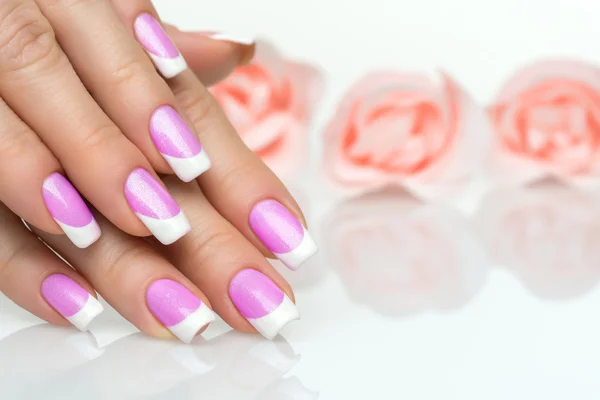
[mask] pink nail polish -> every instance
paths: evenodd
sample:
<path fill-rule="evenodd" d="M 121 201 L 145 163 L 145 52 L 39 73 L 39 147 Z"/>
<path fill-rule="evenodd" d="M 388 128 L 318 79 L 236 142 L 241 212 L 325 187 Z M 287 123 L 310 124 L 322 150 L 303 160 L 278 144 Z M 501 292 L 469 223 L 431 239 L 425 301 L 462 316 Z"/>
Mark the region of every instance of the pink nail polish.
<path fill-rule="evenodd" d="M 49 212 L 65 233 L 70 240 L 79 248 L 85 248 L 97 241 L 101 234 L 100 229 L 90 210 L 80 195 L 70 182 L 65 177 L 58 173 L 52 173 L 43 183 L 43 188 L 42 193 L 44 201 Z"/>
<path fill-rule="evenodd" d="M 174 281 L 167 279 L 161 279 L 152 283 L 148 289 L 147 294 L 147 300 L 148 306 L 153 315 L 176 336 L 185 343 L 190 343 L 200 330 L 215 319 L 215 316 L 211 309 L 199 299 L 189 290 L 184 286 Z"/>
<path fill-rule="evenodd" d="M 129 175 L 125 184 L 125 196 L 132 209 L 140 219 L 157 239 L 163 244 L 167 245 L 173 243 L 183 236 L 188 233 L 191 229 L 188 219 L 178 205 L 164 187 L 149 173 L 145 169 L 138 168 Z"/>
<path fill-rule="evenodd" d="M 191 181 L 209 169 L 211 165 L 210 159 L 202 147 L 196 136 L 173 107 L 169 106 L 160 106 L 152 115 L 150 121 L 150 130 L 152 139 L 159 151 L 172 168 L 176 175 L 182 180 L 186 182 Z"/>
<path fill-rule="evenodd" d="M 275 283 L 265 275 L 254 269 L 245 269 L 241 271 L 231 280 L 229 288 L 229 294 L 234 304 L 241 314 L 264 336 L 269 339 L 273 338 L 291 321 L 299 318 L 299 314 L 295 305 Z"/>
<path fill-rule="evenodd" d="M 151 58 L 157 68 L 165 78 L 172 78 L 187 69 L 187 65 L 183 57 L 167 35 L 162 26 L 153 16 L 147 13 L 143 13 L 136 18 L 134 25 L 134 29 L 136 37 Z"/>
<path fill-rule="evenodd" d="M 298 220 L 285 207 L 275 200 L 265 200 L 256 204 L 250 213 L 249 222 L 253 230 L 267 248 L 289 268 L 295 270 L 299 268 L 303 262 L 318 252 L 318 247 L 308 232 Z"/>
<path fill-rule="evenodd" d="M 48 277 L 43 281 L 41 289 L 42 295 L 51 306 L 80 330 L 86 331 L 90 322 L 103 311 L 103 307 L 98 300 L 91 295 L 82 287 L 72 279 L 65 275 L 61 274 L 55 274 Z"/>

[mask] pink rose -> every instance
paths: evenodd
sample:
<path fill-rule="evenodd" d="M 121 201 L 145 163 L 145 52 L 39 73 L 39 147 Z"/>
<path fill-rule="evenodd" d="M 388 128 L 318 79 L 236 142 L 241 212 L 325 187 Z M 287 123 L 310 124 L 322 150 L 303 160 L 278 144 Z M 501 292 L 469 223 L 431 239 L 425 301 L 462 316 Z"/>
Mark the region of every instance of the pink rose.
<path fill-rule="evenodd" d="M 600 164 L 600 69 L 592 66 L 572 61 L 548 61 L 535 64 L 518 72 L 501 91 L 490 111 L 496 134 L 495 154 L 493 160 L 492 171 L 499 179 L 525 181 L 541 178 L 548 175 L 566 179 L 599 176 Z"/>
<path fill-rule="evenodd" d="M 213 94 L 248 147 L 252 150 L 272 169 L 281 176 L 286 176 L 298 170 L 301 164 L 306 160 L 308 139 L 307 128 L 313 108 L 319 95 L 322 85 L 320 72 L 310 66 L 285 60 L 272 46 L 261 40 L 257 44 L 255 58 L 251 65 L 239 67 L 228 78 L 211 88 Z"/>
<path fill-rule="evenodd" d="M 326 134 L 325 142 L 324 165 L 329 177 L 339 186 L 351 191 L 366 191 L 392 184 L 401 185 L 421 196 L 426 196 L 432 187 L 442 187 L 464 182 L 483 160 L 490 128 L 483 109 L 477 106 L 451 78 L 441 72 L 434 75 L 386 72 L 368 75 L 351 88 L 345 95 Z"/>
<path fill-rule="evenodd" d="M 600 254 L 598 250 L 600 235 L 600 204 L 599 199 L 576 189 L 549 183 L 537 186 L 492 192 L 482 204 L 478 218 L 483 236 L 495 261 L 513 272 L 532 293 L 542 298 L 568 298 L 578 296 L 588 292 L 597 284 L 600 278 Z"/>
<path fill-rule="evenodd" d="M 403 315 L 408 313 L 457 308 L 468 302 L 483 285 L 487 276 L 487 260 L 481 245 L 473 234 L 468 223 L 461 215 L 446 208 L 422 204 L 412 197 L 388 191 L 364 195 L 341 204 L 325 227 L 324 237 L 327 241 L 323 247 L 328 250 L 329 262 L 339 274 L 352 299 L 386 315 Z"/>

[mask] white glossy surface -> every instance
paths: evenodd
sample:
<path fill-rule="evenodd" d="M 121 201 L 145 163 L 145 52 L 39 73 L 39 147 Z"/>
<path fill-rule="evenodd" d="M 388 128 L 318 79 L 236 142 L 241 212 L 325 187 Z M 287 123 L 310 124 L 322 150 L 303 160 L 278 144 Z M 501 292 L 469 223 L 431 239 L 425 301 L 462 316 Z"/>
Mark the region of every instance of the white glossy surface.
<path fill-rule="evenodd" d="M 600 202 L 596 197 L 560 188 L 490 194 L 481 202 L 481 187 L 451 205 L 462 214 L 442 207 L 414 206 L 379 196 L 370 201 L 335 203 L 314 196 L 319 191 L 309 186 L 300 198 L 321 253 L 296 272 L 278 267 L 294 288 L 302 319 L 287 327 L 273 344 L 257 336 L 228 333 L 224 324 L 216 322 L 190 345 L 152 340 L 138 333 L 109 309 L 93 322 L 89 333 L 45 325 L 0 296 L 0 399 L 159 399 L 163 400 L 206 399 L 292 399 L 531 400 L 596 399 L 600 397 L 600 287 Z M 222 0 L 208 4 L 186 0 L 157 0 L 156 5 L 164 19 L 190 29 L 249 32 L 271 37 L 290 54 L 320 60 L 328 74 L 328 93 L 319 107 L 317 126 L 327 120 L 340 94 L 352 81 L 371 68 L 408 64 L 414 59 L 443 64 L 481 101 L 487 101 L 513 69 L 540 56 L 559 54 L 600 60 L 599 2 L 587 0 L 503 0 L 354 1 L 351 7 L 338 1 L 308 0 L 302 2 Z M 359 216 L 355 221 L 335 219 L 348 210 Z M 431 236 L 414 233 L 418 226 L 431 230 Z M 388 218 L 379 216 L 384 204 Z"/>

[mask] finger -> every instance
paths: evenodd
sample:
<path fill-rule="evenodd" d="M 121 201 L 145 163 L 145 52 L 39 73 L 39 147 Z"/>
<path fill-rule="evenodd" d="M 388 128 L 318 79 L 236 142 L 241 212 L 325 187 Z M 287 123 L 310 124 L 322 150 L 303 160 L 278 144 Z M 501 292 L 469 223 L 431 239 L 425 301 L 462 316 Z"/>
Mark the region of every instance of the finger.
<path fill-rule="evenodd" d="M 27 230 L 19 218 L 10 212 L 7 208 L 0 204 L 0 291 L 20 306 L 44 320 L 57 325 L 68 325 L 69 322 L 81 330 L 86 330 L 90 322 L 103 311 L 102 306 L 96 299 L 94 290 L 86 280 L 49 250 L 40 240 Z"/>
<path fill-rule="evenodd" d="M 174 179 L 166 179 L 167 184 L 178 200 L 189 209 L 191 220 L 195 229 L 186 237 L 172 247 L 164 248 L 165 253 L 175 266 L 206 294 L 217 313 L 235 329 L 248 332 L 254 332 L 253 327 L 267 338 L 272 339 L 290 322 L 300 317 L 293 301 L 293 293 L 289 285 L 274 269 L 258 250 L 213 208 L 196 185 L 186 185 Z"/>
<path fill-rule="evenodd" d="M 0 201 L 18 215 L 30 223 L 49 233 L 66 233 L 70 240 L 78 247 L 88 247 L 100 237 L 100 229 L 84 201 L 67 179 L 58 172 L 61 168 L 58 161 L 29 127 L 20 120 L 0 98 L 0 160 Z"/>
<path fill-rule="evenodd" d="M 187 62 L 189 67 L 196 75 L 204 85 L 209 86 L 221 81 L 231 73 L 236 67 L 249 64 L 254 56 L 255 50 L 255 43 L 254 39 L 210 32 L 184 32 L 172 25 L 164 24 L 166 32 L 176 45 Z"/>
<path fill-rule="evenodd" d="M 317 246 L 306 229 L 306 223 L 299 206 L 281 182 L 242 141 L 212 96 L 189 70 L 170 81 L 171 86 L 184 111 L 193 123 L 202 141 L 212 156 L 214 167 L 198 179 L 204 194 L 215 208 L 267 256 L 275 255 L 291 269 L 296 269 L 306 260 L 315 254 L 318 250 Z"/>
<path fill-rule="evenodd" d="M 138 195 L 153 196 L 155 192 L 148 186 L 140 185 L 139 170 L 152 171 L 151 166 L 143 155 L 121 132 L 99 107 L 83 85 L 56 41 L 50 24 L 34 2 L 17 0 L 3 0 L 0 4 L 0 95 L 10 107 L 27 125 L 33 129 L 61 163 L 70 179 L 86 198 L 121 229 L 136 235 L 145 235 L 155 226 L 144 227 L 140 220 L 146 223 L 138 211 L 138 202 L 128 202 L 136 197 L 129 195 L 133 186 Z M 185 234 L 190 227 L 183 223 L 184 217 L 177 226 L 179 235 Z M 34 111 L 31 106 L 33 98 L 36 102 Z M 177 236 L 170 238 L 176 240 Z"/>
<path fill-rule="evenodd" d="M 174 96 L 166 83 L 156 72 L 154 67 L 139 45 L 120 22 L 109 1 L 38 0 L 45 15 L 53 26 L 59 41 L 82 81 L 108 116 L 146 157 L 157 172 L 168 173 L 175 172 L 183 181 L 191 181 L 210 168 L 210 161 L 192 130 L 178 111 Z M 146 22 L 144 10 L 138 10 L 142 15 L 139 19 Z M 127 1 L 131 6 L 136 2 Z"/>
<path fill-rule="evenodd" d="M 132 237 L 117 229 L 105 220 L 98 218 L 105 234 L 95 246 L 85 249 L 78 249 L 72 246 L 60 236 L 54 236 L 41 233 L 41 237 L 69 261 L 117 311 L 142 331 L 156 337 L 168 338 L 172 336 L 169 331 L 187 344 L 215 318 L 205 295 L 161 256 L 151 249 L 143 239 Z"/>

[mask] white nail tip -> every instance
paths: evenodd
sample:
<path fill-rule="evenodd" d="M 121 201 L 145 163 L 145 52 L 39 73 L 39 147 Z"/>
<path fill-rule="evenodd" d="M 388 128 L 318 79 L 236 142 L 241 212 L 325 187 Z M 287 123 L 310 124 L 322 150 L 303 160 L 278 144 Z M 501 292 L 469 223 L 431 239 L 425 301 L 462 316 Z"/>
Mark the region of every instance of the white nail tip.
<path fill-rule="evenodd" d="M 184 71 L 188 68 L 187 64 L 185 60 L 181 54 L 174 58 L 167 58 L 158 56 L 148 52 L 148 54 L 159 71 L 165 78 L 172 78 Z"/>
<path fill-rule="evenodd" d="M 87 331 L 87 328 L 93 319 L 103 312 L 104 309 L 102 305 L 97 299 L 90 295 L 89 295 L 86 303 L 84 307 L 75 314 L 71 316 L 66 318 L 70 322 L 76 327 L 82 331 Z"/>
<path fill-rule="evenodd" d="M 166 155 L 161 153 L 178 177 L 185 182 L 189 182 L 195 179 L 203 173 L 210 169 L 212 165 L 210 159 L 203 148 L 197 155 L 187 158 L 179 158 Z"/>
<path fill-rule="evenodd" d="M 278 253 L 273 254 L 285 265 L 292 270 L 296 270 L 307 260 L 316 254 L 319 249 L 316 243 L 306 229 L 304 229 L 304 234 L 302 242 L 294 249 L 290 252 L 282 254 Z"/>
<path fill-rule="evenodd" d="M 253 38 L 235 35 L 223 33 L 216 33 L 210 36 L 210 38 L 214 40 L 225 41 L 236 43 L 249 46 L 250 45 L 252 45 L 256 42 Z"/>
<path fill-rule="evenodd" d="M 98 240 L 101 235 L 101 230 L 94 218 L 88 225 L 81 227 L 76 227 L 65 224 L 56 219 L 54 220 L 56 221 L 73 244 L 79 248 L 86 248 Z"/>
<path fill-rule="evenodd" d="M 215 314 L 203 302 L 198 309 L 189 315 L 182 321 L 175 325 L 166 327 L 184 343 L 190 343 L 204 326 L 215 320 Z"/>
<path fill-rule="evenodd" d="M 296 306 L 288 297 L 284 295 L 284 298 L 281 304 L 272 312 L 264 317 L 253 319 L 249 318 L 248 321 L 266 338 L 271 340 L 289 323 L 300 318 L 300 316 Z"/>
<path fill-rule="evenodd" d="M 190 232 L 191 228 L 189 221 L 182 210 L 180 213 L 174 217 L 166 219 L 157 219 L 145 216 L 141 214 L 137 213 L 136 214 L 153 235 L 164 245 L 168 245 L 173 243 L 189 232 Z"/>

